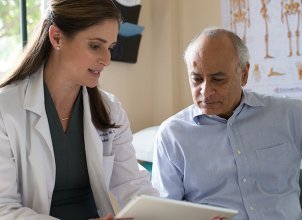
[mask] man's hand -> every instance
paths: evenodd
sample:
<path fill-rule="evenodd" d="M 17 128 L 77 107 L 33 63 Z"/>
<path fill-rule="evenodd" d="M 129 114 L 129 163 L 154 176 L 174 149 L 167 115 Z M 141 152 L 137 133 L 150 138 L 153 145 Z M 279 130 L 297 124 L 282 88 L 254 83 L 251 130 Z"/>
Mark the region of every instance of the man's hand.
<path fill-rule="evenodd" d="M 223 217 L 216 217 L 211 220 L 227 220 L 227 218 Z"/>

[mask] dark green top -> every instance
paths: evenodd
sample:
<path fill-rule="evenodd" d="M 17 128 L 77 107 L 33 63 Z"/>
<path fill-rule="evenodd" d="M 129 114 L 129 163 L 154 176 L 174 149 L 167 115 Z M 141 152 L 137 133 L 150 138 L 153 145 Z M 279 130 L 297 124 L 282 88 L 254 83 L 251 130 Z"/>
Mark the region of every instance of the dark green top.
<path fill-rule="evenodd" d="M 50 94 L 45 83 L 44 84 L 45 106 L 49 124 L 53 146 L 56 165 L 56 177 L 50 212 L 50 215 L 57 218 L 65 220 L 85 220 L 98 217 L 97 210 L 90 185 L 86 161 L 85 146 L 83 132 L 83 107 L 82 92 L 80 91 L 73 108 L 66 133 L 64 131 L 54 104 Z"/>

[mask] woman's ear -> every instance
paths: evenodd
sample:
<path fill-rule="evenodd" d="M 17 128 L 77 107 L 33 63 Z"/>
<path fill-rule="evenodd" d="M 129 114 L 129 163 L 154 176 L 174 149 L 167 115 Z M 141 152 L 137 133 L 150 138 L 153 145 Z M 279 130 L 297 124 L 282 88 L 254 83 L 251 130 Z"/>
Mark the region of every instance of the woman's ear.
<path fill-rule="evenodd" d="M 56 26 L 55 25 L 51 25 L 49 28 L 49 39 L 53 47 L 57 50 L 59 50 L 61 46 L 61 42 L 62 34 L 61 30 Z"/>

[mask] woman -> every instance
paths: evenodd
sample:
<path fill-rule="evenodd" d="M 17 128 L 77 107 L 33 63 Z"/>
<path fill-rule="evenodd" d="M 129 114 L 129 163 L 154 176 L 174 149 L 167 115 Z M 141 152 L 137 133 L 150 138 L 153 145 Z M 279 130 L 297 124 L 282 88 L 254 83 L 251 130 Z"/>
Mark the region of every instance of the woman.
<path fill-rule="evenodd" d="M 20 63 L 16 67 L 1 83 L 0 104 L 0 219 L 75 219 L 112 219 L 113 211 L 108 194 L 109 190 L 116 196 L 121 208 L 133 197 L 140 194 L 158 195 L 156 191 L 150 186 L 148 173 L 139 171 L 131 141 L 132 137 L 127 116 L 115 97 L 97 88 L 98 80 L 104 68 L 110 64 L 110 50 L 116 43 L 119 26 L 121 20 L 119 12 L 111 0 L 51 0 L 48 15 L 43 21 L 40 31 L 31 44 L 27 46 Z"/>

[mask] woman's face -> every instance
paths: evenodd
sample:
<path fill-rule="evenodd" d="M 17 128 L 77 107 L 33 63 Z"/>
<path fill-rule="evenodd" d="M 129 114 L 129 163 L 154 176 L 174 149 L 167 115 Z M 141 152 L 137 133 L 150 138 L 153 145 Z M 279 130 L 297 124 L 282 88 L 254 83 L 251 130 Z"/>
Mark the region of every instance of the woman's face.
<path fill-rule="evenodd" d="M 92 88 L 97 86 L 99 78 L 104 68 L 110 64 L 111 55 L 110 51 L 116 43 L 119 28 L 117 20 L 109 19 L 102 22 L 77 33 L 73 38 L 69 38 L 62 36 L 60 43 L 60 48 L 57 52 L 60 69 L 57 70 L 63 75 L 65 79 L 79 86 L 86 86 Z"/>

